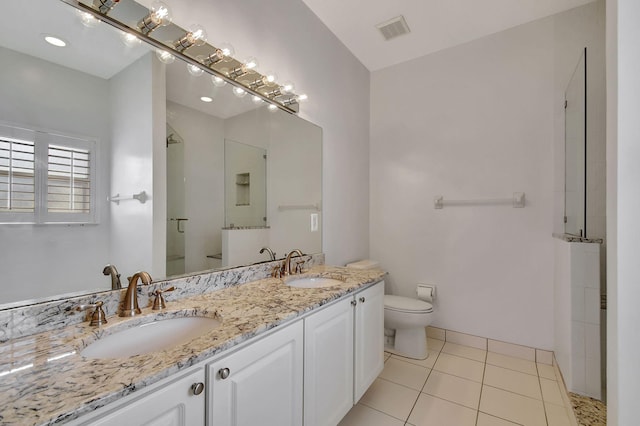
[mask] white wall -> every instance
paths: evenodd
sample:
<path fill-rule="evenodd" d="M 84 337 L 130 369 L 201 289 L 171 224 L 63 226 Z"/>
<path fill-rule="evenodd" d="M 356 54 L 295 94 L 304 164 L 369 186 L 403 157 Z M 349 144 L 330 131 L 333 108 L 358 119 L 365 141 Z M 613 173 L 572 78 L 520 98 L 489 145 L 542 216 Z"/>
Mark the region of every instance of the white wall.
<path fill-rule="evenodd" d="M 533 22 L 468 43 L 373 73 L 371 91 L 371 257 L 379 260 L 390 273 L 388 291 L 403 295 L 414 295 L 416 282 L 431 282 L 438 286 L 436 326 L 545 349 L 553 349 L 553 206 L 554 146 L 558 134 L 556 102 L 563 99 L 565 61 L 575 67 L 585 37 L 574 36 L 575 43 L 557 42 L 563 35 L 556 30 L 586 32 L 578 16 L 585 15 L 584 11 L 575 10 Z M 438 211 L 433 208 L 433 198 L 439 194 L 450 199 L 509 198 L 512 192 L 526 192 L 527 207 L 519 210 L 504 206 L 448 207 Z"/>
<path fill-rule="evenodd" d="M 37 130 L 61 132 L 68 135 L 95 138 L 98 142 L 97 206 L 100 223 L 96 225 L 81 226 L 75 225 L 0 225 L 0 264 L 2 292 L 0 303 L 45 297 L 69 292 L 86 291 L 88 287 L 106 289 L 110 288 L 110 280 L 102 275 L 102 269 L 108 261 L 109 237 L 109 210 L 104 200 L 108 194 L 109 180 L 109 113 L 107 81 L 0 47 L 0 117 L 6 122 Z M 47 268 L 33 267 L 46 263 Z M 55 286 L 50 285 L 53 279 Z"/>
<path fill-rule="evenodd" d="M 129 276 L 139 270 L 148 271 L 152 276 L 165 277 L 166 245 L 163 236 L 166 232 L 166 212 L 166 199 L 163 194 L 166 183 L 166 160 L 159 157 L 166 152 L 164 136 L 165 130 L 165 115 L 163 110 L 160 118 L 154 123 L 159 105 L 157 100 L 161 99 L 164 105 L 164 80 L 158 67 L 154 67 L 155 55 L 147 54 L 111 79 L 110 93 L 111 97 L 112 135 L 113 144 L 112 153 L 111 195 L 119 194 L 125 198 L 144 190 L 150 198 L 144 205 L 136 200 L 126 200 L 116 204 L 111 202 L 111 249 L 109 261 L 117 266 L 123 278 Z M 164 180 L 162 185 L 153 186 L 156 179 L 161 181 L 164 168 Z M 153 147 L 160 144 L 162 151 Z M 159 78 L 162 84 L 156 84 Z"/>
<path fill-rule="evenodd" d="M 369 173 L 368 169 L 369 117 L 369 73 L 303 3 L 297 0 L 249 1 L 221 0 L 214 1 L 198 0 L 171 4 L 175 22 L 185 27 L 195 21 L 206 27 L 211 43 L 230 41 L 235 47 L 238 57 L 257 56 L 263 70 L 275 69 L 281 81 L 291 80 L 311 98 L 308 103 L 302 105 L 300 116 L 323 128 L 323 208 L 323 246 L 328 264 L 343 264 L 348 261 L 368 256 L 369 234 Z"/>
<path fill-rule="evenodd" d="M 224 120 L 212 116 L 169 101 L 166 108 L 171 112 L 166 119 L 184 140 L 185 182 L 185 214 L 189 221 L 182 225 L 185 229 L 185 271 L 201 271 L 209 268 L 206 256 L 222 253 L 222 239 L 221 230 L 224 224 Z"/>
<path fill-rule="evenodd" d="M 637 306 L 640 299 L 638 248 L 640 236 L 640 199 L 638 193 L 640 150 L 640 122 L 638 118 L 640 111 L 640 51 L 637 47 L 640 43 L 640 3 L 635 0 L 609 0 L 607 4 L 607 76 L 608 80 L 607 117 L 608 130 L 607 135 L 607 201 L 609 246 L 608 259 L 608 385 L 608 423 L 616 425 L 630 425 L 636 423 L 640 412 L 637 401 L 640 390 L 638 355 L 640 348 L 640 335 L 637 328 L 640 323 L 640 311 Z"/>

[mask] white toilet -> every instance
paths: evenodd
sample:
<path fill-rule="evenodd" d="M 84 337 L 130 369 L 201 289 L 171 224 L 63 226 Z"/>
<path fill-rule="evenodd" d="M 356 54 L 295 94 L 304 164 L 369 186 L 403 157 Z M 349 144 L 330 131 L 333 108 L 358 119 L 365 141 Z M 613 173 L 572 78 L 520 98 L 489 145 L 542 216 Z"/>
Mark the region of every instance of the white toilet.
<path fill-rule="evenodd" d="M 395 354 L 414 359 L 426 359 L 428 355 L 426 332 L 425 328 L 431 323 L 433 314 L 433 306 L 426 301 L 406 297 L 391 295 L 384 295 L 384 304 L 385 350 Z M 371 269 L 379 267 L 379 263 L 370 259 L 348 264 L 347 267 L 359 269 Z M 424 296 L 430 300 L 432 293 L 433 287 L 423 284 L 417 284 L 418 297 Z"/>

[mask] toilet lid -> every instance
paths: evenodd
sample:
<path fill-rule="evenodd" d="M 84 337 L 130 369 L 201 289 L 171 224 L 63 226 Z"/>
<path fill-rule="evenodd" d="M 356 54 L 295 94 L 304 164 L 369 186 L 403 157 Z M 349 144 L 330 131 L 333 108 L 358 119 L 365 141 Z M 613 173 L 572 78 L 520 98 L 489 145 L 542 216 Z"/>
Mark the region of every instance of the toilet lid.
<path fill-rule="evenodd" d="M 433 311 L 433 307 L 430 303 L 420 300 L 406 297 L 391 295 L 384 295 L 384 303 L 385 309 L 401 312 L 414 313 L 428 313 Z"/>

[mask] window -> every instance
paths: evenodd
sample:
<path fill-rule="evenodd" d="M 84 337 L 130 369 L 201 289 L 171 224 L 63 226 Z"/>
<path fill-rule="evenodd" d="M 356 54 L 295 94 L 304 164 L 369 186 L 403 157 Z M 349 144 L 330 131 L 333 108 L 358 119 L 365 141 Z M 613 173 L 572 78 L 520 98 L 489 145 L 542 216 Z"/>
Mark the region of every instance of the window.
<path fill-rule="evenodd" d="M 7 223 L 92 223 L 96 221 L 95 210 L 95 142 L 56 134 L 40 132 L 0 125 L 0 222 Z"/>

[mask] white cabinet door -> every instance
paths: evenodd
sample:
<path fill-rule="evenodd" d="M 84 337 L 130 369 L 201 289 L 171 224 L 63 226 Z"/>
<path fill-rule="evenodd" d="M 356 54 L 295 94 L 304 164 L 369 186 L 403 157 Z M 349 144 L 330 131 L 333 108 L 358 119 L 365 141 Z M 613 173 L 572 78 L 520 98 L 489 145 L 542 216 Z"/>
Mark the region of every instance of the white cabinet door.
<path fill-rule="evenodd" d="M 355 373 L 353 403 L 356 404 L 382 370 L 384 366 L 384 282 L 382 281 L 356 294 L 355 325 Z"/>
<path fill-rule="evenodd" d="M 116 411 L 88 424 L 99 426 L 137 426 L 196 426 L 205 424 L 205 391 L 195 395 L 191 386 L 200 382 L 204 388 L 205 380 L 205 369 L 200 367 L 197 371 L 120 408 Z"/>
<path fill-rule="evenodd" d="M 353 338 L 354 328 L 353 298 L 348 298 L 305 318 L 305 331 L 304 354 L 305 358 L 304 377 L 304 426 L 335 426 L 346 414 L 351 409 L 353 402 Z"/>
<path fill-rule="evenodd" d="M 303 347 L 303 323 L 299 321 L 256 342 L 208 366 L 207 425 L 212 426 L 302 426 Z"/>

